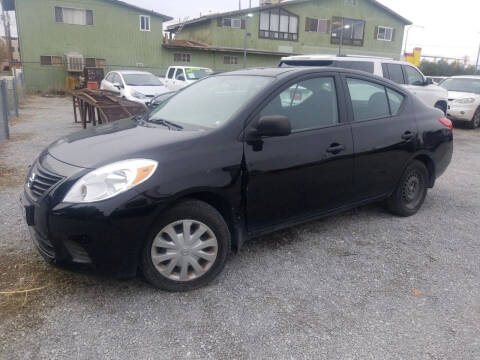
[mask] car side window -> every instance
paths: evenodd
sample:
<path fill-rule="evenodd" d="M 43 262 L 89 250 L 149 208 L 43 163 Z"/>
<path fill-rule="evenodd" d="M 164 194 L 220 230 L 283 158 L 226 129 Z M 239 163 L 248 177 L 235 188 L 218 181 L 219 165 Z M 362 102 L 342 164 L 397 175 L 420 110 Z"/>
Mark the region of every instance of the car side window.
<path fill-rule="evenodd" d="M 175 79 L 181 81 L 185 81 L 185 78 L 184 69 L 179 68 L 179 70 L 178 68 L 175 76 Z"/>
<path fill-rule="evenodd" d="M 112 75 L 114 74 L 110 73 L 105 77 L 105 79 L 106 81 L 111 82 L 112 82 Z"/>
<path fill-rule="evenodd" d="M 167 76 L 168 79 L 172 79 L 174 75 L 175 71 L 175 68 L 170 68 L 170 69 Z"/>
<path fill-rule="evenodd" d="M 354 121 L 361 121 L 389 117 L 390 113 L 388 101 L 384 86 L 378 84 L 363 80 L 351 78 L 347 78 L 347 82 L 354 114 Z"/>
<path fill-rule="evenodd" d="M 405 83 L 402 68 L 400 64 L 393 64 L 387 63 L 386 66 L 388 70 L 388 78 L 398 84 L 403 84 Z"/>
<path fill-rule="evenodd" d="M 390 106 L 391 115 L 393 116 L 397 115 L 402 105 L 405 98 L 405 96 L 396 91 L 389 88 L 387 88 L 387 94 Z"/>
<path fill-rule="evenodd" d="M 278 95 L 261 111 L 260 116 L 275 115 L 281 115 L 285 116 L 290 120 L 292 131 L 297 131 L 325 127 L 339 123 L 337 96 L 335 82 L 332 77 L 323 77 L 303 81 L 290 86 L 283 91 Z"/>
<path fill-rule="evenodd" d="M 424 79 L 422 75 L 414 68 L 410 66 L 404 66 L 404 69 L 406 74 L 407 80 L 407 84 L 412 85 L 423 85 L 424 81 Z"/>

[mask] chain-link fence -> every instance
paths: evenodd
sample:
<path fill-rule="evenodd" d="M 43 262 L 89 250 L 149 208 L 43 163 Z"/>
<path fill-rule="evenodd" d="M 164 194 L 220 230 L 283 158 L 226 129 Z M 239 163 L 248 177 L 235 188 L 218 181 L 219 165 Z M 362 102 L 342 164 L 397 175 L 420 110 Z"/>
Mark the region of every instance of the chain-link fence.
<path fill-rule="evenodd" d="M 5 140 L 9 138 L 9 122 L 12 116 L 18 116 L 19 105 L 25 101 L 25 96 L 23 75 L 20 71 L 14 76 L 5 76 L 0 79 L 0 147 Z"/>

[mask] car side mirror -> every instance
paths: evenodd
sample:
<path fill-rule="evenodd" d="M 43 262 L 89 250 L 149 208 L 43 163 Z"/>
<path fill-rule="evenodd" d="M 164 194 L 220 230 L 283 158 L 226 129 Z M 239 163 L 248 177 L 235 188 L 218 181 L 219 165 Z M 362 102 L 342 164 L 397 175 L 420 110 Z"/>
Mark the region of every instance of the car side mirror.
<path fill-rule="evenodd" d="M 185 81 L 185 77 L 184 76 L 180 76 L 176 79 L 179 81 Z"/>
<path fill-rule="evenodd" d="M 429 86 L 427 85 L 432 85 L 434 84 L 433 79 L 429 78 L 427 78 L 424 84 L 424 85 Z"/>
<path fill-rule="evenodd" d="M 116 83 L 113 83 L 113 86 L 120 90 L 121 89 L 123 88 L 123 85 L 118 82 L 114 82 Z"/>
<path fill-rule="evenodd" d="M 256 128 L 256 132 L 257 136 L 262 137 L 262 136 L 273 137 L 287 136 L 291 134 L 291 125 L 289 120 L 286 116 L 278 115 L 270 115 L 261 117 L 258 122 Z"/>

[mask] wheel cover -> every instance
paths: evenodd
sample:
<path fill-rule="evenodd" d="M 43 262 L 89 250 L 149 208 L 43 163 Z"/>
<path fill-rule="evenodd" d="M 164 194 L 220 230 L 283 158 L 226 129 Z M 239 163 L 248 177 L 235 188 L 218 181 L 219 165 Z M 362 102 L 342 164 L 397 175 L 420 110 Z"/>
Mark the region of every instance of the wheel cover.
<path fill-rule="evenodd" d="M 480 112 L 478 109 L 474 116 L 473 121 L 474 127 L 479 127 L 480 123 Z"/>
<path fill-rule="evenodd" d="M 152 243 L 151 254 L 151 259 L 154 266 L 160 274 L 170 280 L 186 282 L 196 279 L 204 275 L 212 266 L 215 262 L 218 252 L 218 242 L 216 237 L 212 230 L 206 225 L 198 221 L 192 220 L 181 220 L 169 224 L 162 229 L 157 235 Z"/>
<path fill-rule="evenodd" d="M 411 171 L 404 182 L 402 189 L 402 199 L 404 204 L 407 208 L 412 209 L 416 208 L 420 202 L 422 198 L 423 192 L 423 183 L 421 175 L 416 171 Z"/>

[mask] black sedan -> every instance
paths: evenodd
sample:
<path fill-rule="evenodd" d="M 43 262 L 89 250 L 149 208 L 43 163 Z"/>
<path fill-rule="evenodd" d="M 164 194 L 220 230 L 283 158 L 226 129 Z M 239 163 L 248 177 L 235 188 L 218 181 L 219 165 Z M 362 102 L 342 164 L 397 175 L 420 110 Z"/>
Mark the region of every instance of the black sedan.
<path fill-rule="evenodd" d="M 231 249 L 239 250 L 246 239 L 372 202 L 385 201 L 393 215 L 408 216 L 415 214 L 423 204 L 427 191 L 444 172 L 451 161 L 453 146 L 452 123 L 438 110 L 427 107 L 413 95 L 390 81 L 360 72 L 331 68 L 278 68 L 274 69 L 254 69 L 220 74 L 206 78 L 174 95 L 142 118 L 127 119 L 66 137 L 47 147 L 31 167 L 22 198 L 26 219 L 34 241 L 43 257 L 53 263 L 81 263 L 111 270 L 123 277 L 134 276 L 138 268 L 153 285 L 171 291 L 189 290 L 206 284 L 220 273 Z"/>

